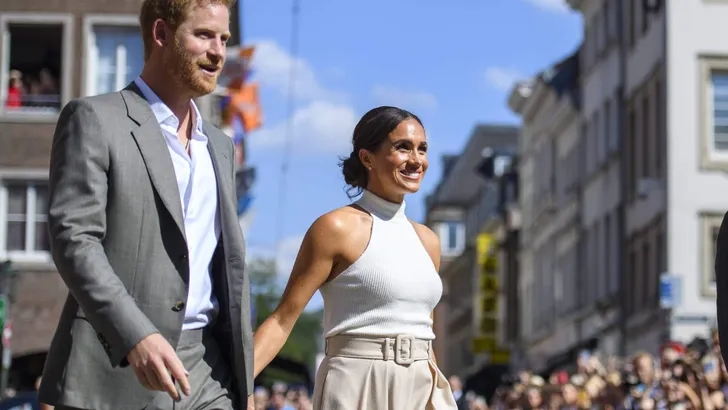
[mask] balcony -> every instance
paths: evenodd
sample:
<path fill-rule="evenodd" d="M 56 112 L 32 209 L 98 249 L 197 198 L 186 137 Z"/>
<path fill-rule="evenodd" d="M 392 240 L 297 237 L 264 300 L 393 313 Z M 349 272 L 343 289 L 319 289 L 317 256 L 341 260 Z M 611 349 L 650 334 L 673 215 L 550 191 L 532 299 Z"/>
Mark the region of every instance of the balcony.
<path fill-rule="evenodd" d="M 39 15 L 31 13 L 7 13 L 0 17 L 0 37 L 3 47 L 0 62 L 0 119 L 12 122 L 54 122 L 61 108 L 70 97 L 71 23 L 71 17 L 63 15 Z"/>

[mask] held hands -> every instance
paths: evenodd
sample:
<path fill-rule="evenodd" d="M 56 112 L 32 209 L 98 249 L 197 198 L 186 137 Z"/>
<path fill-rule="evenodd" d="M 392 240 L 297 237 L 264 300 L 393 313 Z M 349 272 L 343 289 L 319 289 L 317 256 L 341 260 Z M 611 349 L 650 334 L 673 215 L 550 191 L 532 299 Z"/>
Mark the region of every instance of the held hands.
<path fill-rule="evenodd" d="M 183 393 L 188 397 L 190 393 L 190 385 L 187 377 L 188 373 L 172 347 L 162 335 L 156 333 L 146 337 L 131 350 L 127 356 L 130 365 L 134 370 L 139 381 L 147 390 L 166 391 L 174 401 L 179 401 L 181 398 L 173 380 L 178 381 Z"/>

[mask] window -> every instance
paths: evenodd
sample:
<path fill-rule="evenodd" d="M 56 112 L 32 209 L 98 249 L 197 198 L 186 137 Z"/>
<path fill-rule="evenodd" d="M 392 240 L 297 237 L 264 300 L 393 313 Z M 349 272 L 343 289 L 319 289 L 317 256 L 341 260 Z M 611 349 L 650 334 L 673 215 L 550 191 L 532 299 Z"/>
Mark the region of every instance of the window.
<path fill-rule="evenodd" d="M 662 112 L 664 105 L 662 94 L 662 81 L 658 78 L 655 82 L 655 103 L 653 108 L 655 115 L 655 138 L 656 140 L 654 156 L 655 154 L 655 169 L 656 173 L 655 176 L 659 178 L 663 176 L 662 169 L 663 155 L 667 155 L 664 149 L 663 149 L 665 138 L 663 131 L 665 128 L 665 124 L 663 124 L 663 112 Z"/>
<path fill-rule="evenodd" d="M 728 150 L 728 72 L 713 72 L 711 75 L 711 88 L 713 108 L 713 148 L 717 151 L 724 151 Z"/>
<path fill-rule="evenodd" d="M 94 95 L 117 91 L 123 89 L 141 73 L 144 61 L 143 43 L 137 20 L 132 16 L 120 16 L 116 17 L 100 16 L 91 16 L 86 18 L 85 25 L 86 39 L 85 52 L 88 57 L 87 60 L 85 84 L 85 95 Z"/>
<path fill-rule="evenodd" d="M 441 224 L 439 230 L 439 236 L 441 245 L 442 256 L 457 256 L 463 251 L 465 243 L 465 228 L 463 223 L 454 221 L 449 221 Z"/>
<path fill-rule="evenodd" d="M 70 98 L 70 91 L 72 43 L 72 17 L 67 15 L 10 13 L 6 13 L 0 17 L 0 30 L 2 41 L 7 47 L 3 54 L 0 76 L 0 113 L 7 116 L 47 116 L 54 118 L 62 107 Z"/>
<path fill-rule="evenodd" d="M 611 298 L 613 295 L 612 291 L 613 287 L 612 283 L 613 277 L 613 267 L 615 262 L 612 253 L 612 228 L 611 215 L 607 214 L 603 223 L 603 250 L 604 254 L 603 259 L 604 273 L 602 285 L 604 291 L 604 295 Z"/>
<path fill-rule="evenodd" d="M 629 271 L 627 291 L 627 312 L 631 314 L 636 312 L 637 300 L 639 298 L 640 292 L 638 288 L 640 284 L 637 256 L 636 252 L 633 249 L 629 254 L 628 260 L 629 266 Z"/>
<path fill-rule="evenodd" d="M 647 238 L 645 238 L 642 246 L 641 261 L 642 266 L 640 274 L 643 279 L 642 288 L 641 286 L 642 294 L 639 301 L 639 308 L 651 307 L 650 304 L 653 295 L 652 292 L 653 284 L 656 288 L 657 283 L 652 284 L 654 275 L 650 265 L 652 261 L 650 244 Z"/>
<path fill-rule="evenodd" d="M 720 58 L 701 58 L 700 80 L 701 88 L 700 108 L 701 116 L 701 161 L 703 168 L 718 170 L 728 170 L 728 58 L 722 57 Z"/>
<path fill-rule="evenodd" d="M 50 248 L 47 221 L 47 203 L 48 199 L 47 182 L 31 181 L 4 181 L 0 187 L 0 255 L 15 260 L 47 260 Z"/>
<path fill-rule="evenodd" d="M 604 157 L 608 158 L 613 151 L 612 144 L 612 128 L 613 124 L 612 107 L 612 103 L 609 99 L 605 102 L 604 109 L 604 113 L 603 115 L 604 119 L 603 123 L 604 127 L 604 134 L 602 144 L 603 142 Z"/>
<path fill-rule="evenodd" d="M 651 148 L 649 143 L 650 139 L 650 101 L 647 93 L 646 92 L 642 99 L 642 109 L 641 116 L 642 134 L 640 135 L 641 145 L 641 155 L 642 157 L 640 174 L 641 178 L 650 178 L 650 154 Z"/>
<path fill-rule="evenodd" d="M 716 293 L 715 272 L 715 267 L 716 243 L 719 231 L 722 221 L 722 214 L 715 213 L 707 213 L 700 216 L 702 220 L 701 226 L 702 270 L 702 295 L 705 297 L 715 297 Z"/>

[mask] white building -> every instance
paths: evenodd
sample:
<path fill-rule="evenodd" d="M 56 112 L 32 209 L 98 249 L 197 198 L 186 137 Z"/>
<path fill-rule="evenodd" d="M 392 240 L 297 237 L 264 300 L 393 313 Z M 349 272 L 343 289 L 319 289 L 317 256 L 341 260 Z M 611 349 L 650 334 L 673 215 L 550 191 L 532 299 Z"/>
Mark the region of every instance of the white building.
<path fill-rule="evenodd" d="M 580 175 L 581 152 L 580 148 L 581 122 L 579 114 L 579 53 L 575 53 L 533 79 L 516 85 L 509 98 L 509 107 L 522 117 L 523 124 L 519 140 L 520 205 L 522 212 L 520 271 L 521 350 L 525 353 L 526 359 L 512 365 L 542 371 L 567 367 L 576 361 L 570 359 L 590 340 L 583 338 L 580 330 L 586 299 L 580 298 L 587 283 L 579 277 L 579 248 L 581 229 L 579 221 Z"/>
<path fill-rule="evenodd" d="M 585 167 L 598 167 L 593 188 L 585 184 L 581 218 L 585 227 L 603 224 L 595 242 L 587 241 L 587 259 L 601 261 L 597 271 L 611 293 L 615 269 L 620 270 L 621 328 L 624 332 L 624 353 L 630 354 L 640 350 L 656 352 L 667 337 L 687 342 L 694 338 L 707 336 L 715 317 L 715 287 L 713 273 L 715 233 L 728 206 L 728 134 L 720 128 L 728 119 L 728 111 L 721 111 L 722 94 L 728 95 L 728 28 L 724 23 L 728 17 L 728 2 L 696 0 L 637 0 L 625 2 L 614 0 L 569 0 L 570 5 L 584 15 L 585 35 L 582 74 L 583 99 L 582 116 L 585 122 L 585 141 L 597 141 L 597 148 L 587 147 Z M 670 274 L 678 279 L 680 296 L 669 315 L 659 307 L 661 274 Z M 613 222 L 606 224 L 607 208 L 618 211 L 621 197 L 623 213 L 619 225 L 621 240 L 620 252 L 614 257 L 613 239 L 605 233 L 608 225 L 612 236 Z M 609 157 L 614 147 L 620 152 L 621 166 L 617 157 L 603 161 L 605 146 Z M 621 99 L 624 111 L 614 112 L 617 98 Z M 616 89 L 618 97 L 607 104 Z"/>

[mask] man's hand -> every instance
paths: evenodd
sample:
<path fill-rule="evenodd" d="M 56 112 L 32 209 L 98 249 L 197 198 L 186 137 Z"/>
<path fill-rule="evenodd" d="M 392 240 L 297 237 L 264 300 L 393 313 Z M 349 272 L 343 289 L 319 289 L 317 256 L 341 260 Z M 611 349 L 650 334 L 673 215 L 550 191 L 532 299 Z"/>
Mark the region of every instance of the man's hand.
<path fill-rule="evenodd" d="M 134 370 L 139 381 L 148 390 L 166 391 L 175 402 L 181 399 L 174 382 L 175 379 L 179 383 L 183 393 L 188 397 L 190 393 L 190 385 L 187 377 L 188 373 L 172 347 L 162 335 L 156 333 L 146 337 L 131 350 L 127 356 L 130 365 Z"/>
<path fill-rule="evenodd" d="M 255 410 L 254 397 L 254 395 L 249 395 L 247 401 L 247 410 Z"/>

